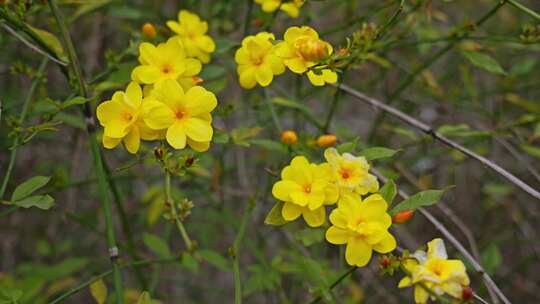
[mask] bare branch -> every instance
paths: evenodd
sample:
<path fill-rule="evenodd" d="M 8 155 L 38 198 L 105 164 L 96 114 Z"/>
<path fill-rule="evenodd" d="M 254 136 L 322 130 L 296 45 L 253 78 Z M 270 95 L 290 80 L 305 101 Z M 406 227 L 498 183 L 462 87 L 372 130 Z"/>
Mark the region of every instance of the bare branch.
<path fill-rule="evenodd" d="M 497 164 L 490 160 L 473 152 L 467 148 L 453 141 L 438 133 L 430 126 L 406 114 L 405 113 L 378 100 L 370 97 L 342 83 L 338 88 L 344 91 L 350 95 L 379 109 L 394 116 L 409 125 L 417 129 L 430 136 L 435 140 L 440 142 L 480 162 L 508 180 L 508 181 L 534 197 L 540 200 L 540 192 L 536 190 Z"/>

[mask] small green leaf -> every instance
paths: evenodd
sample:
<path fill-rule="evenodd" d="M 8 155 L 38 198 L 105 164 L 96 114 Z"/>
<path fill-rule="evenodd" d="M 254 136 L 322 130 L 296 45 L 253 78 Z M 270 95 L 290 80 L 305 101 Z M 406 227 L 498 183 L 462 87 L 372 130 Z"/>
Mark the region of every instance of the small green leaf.
<path fill-rule="evenodd" d="M 402 211 L 409 210 L 414 210 L 420 207 L 432 205 L 439 201 L 442 196 L 446 190 L 428 190 L 417 193 L 414 195 L 403 201 L 397 205 L 390 211 L 390 215 L 394 215 Z"/>
<path fill-rule="evenodd" d="M 35 176 L 24 182 L 18 186 L 17 186 L 12 195 L 11 201 L 15 201 L 20 200 L 31 195 L 35 191 L 42 187 L 48 183 L 51 177 L 41 176 Z"/>
<path fill-rule="evenodd" d="M 152 304 L 153 301 L 152 300 L 150 295 L 147 291 L 143 291 L 145 292 L 142 292 L 138 299 L 137 304 Z"/>
<path fill-rule="evenodd" d="M 531 145 L 526 144 L 522 144 L 520 147 L 528 154 L 534 157 L 539 158 L 540 158 L 540 147 L 538 147 Z"/>
<path fill-rule="evenodd" d="M 299 110 L 303 112 L 311 112 L 311 110 L 305 105 L 297 101 L 281 97 L 275 97 L 271 99 L 271 102 L 277 105 L 281 106 L 295 109 Z"/>
<path fill-rule="evenodd" d="M 482 252 L 481 257 L 482 265 L 483 265 L 487 273 L 491 275 L 494 275 L 496 271 L 500 266 L 502 262 L 502 256 L 498 247 L 496 244 L 491 244 Z"/>
<path fill-rule="evenodd" d="M 383 147 L 371 147 L 373 148 L 368 148 L 363 150 L 359 153 L 360 155 L 366 157 L 366 159 L 370 161 L 373 160 L 383 158 L 388 158 L 393 156 L 400 150 L 395 150 Z"/>
<path fill-rule="evenodd" d="M 54 198 L 53 198 L 49 195 L 34 195 L 36 196 L 32 196 L 26 197 L 20 200 L 14 201 L 11 203 L 14 205 L 24 208 L 36 207 L 43 210 L 47 210 L 51 208 L 54 204 Z"/>
<path fill-rule="evenodd" d="M 494 74 L 505 75 L 506 73 L 497 61 L 492 57 L 486 54 L 477 52 L 469 51 L 465 51 L 461 53 L 474 65 L 485 70 Z"/>
<path fill-rule="evenodd" d="M 184 252 L 182 255 L 182 259 L 181 262 L 182 266 L 191 271 L 192 273 L 197 274 L 199 271 L 199 263 L 197 259 L 192 255 L 188 253 Z"/>
<path fill-rule="evenodd" d="M 282 209 L 285 203 L 281 202 L 277 202 L 273 207 L 266 217 L 264 222 L 269 225 L 280 226 L 286 224 L 287 222 L 282 216 Z"/>
<path fill-rule="evenodd" d="M 57 56 L 61 58 L 65 57 L 62 45 L 59 40 L 56 36 L 47 31 L 43 30 L 33 27 L 28 24 L 27 25 L 36 35 L 40 37 L 40 38 L 49 48 L 55 52 Z"/>
<path fill-rule="evenodd" d="M 358 144 L 359 139 L 357 136 L 353 141 L 347 142 L 344 143 L 337 146 L 336 149 L 340 154 L 345 153 L 353 153 L 355 150 Z"/>
<path fill-rule="evenodd" d="M 84 104 L 89 101 L 85 98 L 80 96 L 78 96 L 68 100 L 63 103 L 62 104 L 62 109 L 65 109 L 72 106 L 76 105 L 80 105 Z"/>
<path fill-rule="evenodd" d="M 144 233 L 143 236 L 143 241 L 146 246 L 154 253 L 160 257 L 164 258 L 166 257 L 170 257 L 171 253 L 167 244 L 162 238 L 153 234 L 148 233 Z"/>
<path fill-rule="evenodd" d="M 389 180 L 379 191 L 380 194 L 388 204 L 390 207 L 397 193 L 397 187 L 394 181 L 393 180 Z"/>
<path fill-rule="evenodd" d="M 90 292 L 97 304 L 104 304 L 106 301 L 108 292 L 105 284 L 102 279 L 99 279 L 91 284 L 90 287 Z"/>
<path fill-rule="evenodd" d="M 251 144 L 259 146 L 265 148 L 266 150 L 278 152 L 283 154 L 287 154 L 288 152 L 287 148 L 282 144 L 282 143 L 266 139 L 254 139 L 250 141 Z"/>
<path fill-rule="evenodd" d="M 229 260 L 225 258 L 220 254 L 217 252 L 210 250 L 199 250 L 198 253 L 204 260 L 216 267 L 224 271 L 230 271 L 230 265 Z"/>

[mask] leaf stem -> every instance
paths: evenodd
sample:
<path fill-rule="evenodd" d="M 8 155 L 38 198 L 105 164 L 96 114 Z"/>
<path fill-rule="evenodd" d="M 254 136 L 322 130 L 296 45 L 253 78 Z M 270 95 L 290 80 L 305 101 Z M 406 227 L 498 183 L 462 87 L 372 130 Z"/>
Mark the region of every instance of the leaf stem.
<path fill-rule="evenodd" d="M 30 102 L 33 100 L 34 95 L 48 62 L 48 58 L 44 58 L 41 63 L 39 67 L 38 71 L 32 83 L 23 105 L 21 112 L 19 116 L 19 124 L 23 124 L 26 118 Z M 4 195 L 11 176 L 12 171 L 15 164 L 17 152 L 20 140 L 19 136 L 17 134 L 13 142 L 9 161 L 0 190 L 0 199 L 2 199 Z"/>
<path fill-rule="evenodd" d="M 193 244 L 183 224 L 178 215 L 175 202 L 174 201 L 171 194 L 171 175 L 169 171 L 165 168 L 165 191 L 167 203 L 170 205 L 172 214 L 177 227 L 181 235 L 186 246 L 188 251 L 193 250 Z"/>
<path fill-rule="evenodd" d="M 100 151 L 95 132 L 95 123 L 89 103 L 85 103 L 82 109 L 85 117 L 90 144 L 91 152 L 98 181 L 98 189 L 102 202 L 107 233 L 107 240 L 109 255 L 112 265 L 113 279 L 116 298 L 116 304 L 123 304 L 123 292 L 122 279 L 118 261 L 119 254 L 113 225 L 113 221 L 111 212 L 110 199 L 108 191 L 109 183 L 104 168 L 103 162 Z M 87 98 L 88 94 L 79 61 L 67 27 L 57 5 L 56 0 L 49 0 L 49 6 L 54 16 L 60 31 L 60 36 L 69 59 L 71 69 L 78 84 L 79 93 L 82 97 Z"/>

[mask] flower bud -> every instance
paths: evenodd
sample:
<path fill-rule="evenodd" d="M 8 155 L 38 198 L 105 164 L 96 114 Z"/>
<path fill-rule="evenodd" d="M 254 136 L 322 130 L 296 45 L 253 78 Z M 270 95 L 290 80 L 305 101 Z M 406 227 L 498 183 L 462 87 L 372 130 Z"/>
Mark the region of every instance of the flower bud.
<path fill-rule="evenodd" d="M 471 287 L 467 286 L 464 286 L 462 290 L 462 300 L 467 301 L 471 299 L 472 299 L 473 295 L 473 291 Z"/>
<path fill-rule="evenodd" d="M 199 85 L 203 83 L 204 82 L 203 78 L 196 76 L 192 76 L 192 80 L 194 84 L 195 85 Z"/>
<path fill-rule="evenodd" d="M 392 261 L 386 256 L 382 256 L 380 259 L 380 265 L 382 269 L 386 269 L 387 268 L 391 265 Z"/>
<path fill-rule="evenodd" d="M 414 214 L 414 210 L 406 210 L 395 214 L 392 218 L 392 222 L 396 224 L 402 224 L 411 219 Z"/>
<path fill-rule="evenodd" d="M 337 137 L 335 135 L 331 134 L 325 134 L 327 135 L 322 135 L 318 137 L 316 141 L 316 145 L 323 148 L 325 147 L 329 147 L 335 145 L 337 141 Z"/>
<path fill-rule="evenodd" d="M 156 30 L 153 24 L 149 23 L 145 23 L 142 27 L 142 32 L 146 38 L 150 39 L 154 39 L 156 36 L 157 35 Z"/>
<path fill-rule="evenodd" d="M 296 144 L 298 139 L 297 136 L 296 132 L 292 130 L 288 130 L 281 133 L 281 141 L 286 144 L 293 145 L 291 144 Z"/>
<path fill-rule="evenodd" d="M 306 61 L 310 61 L 315 62 L 319 61 L 325 58 L 329 53 L 328 47 L 326 43 L 319 39 L 311 37 L 300 37 L 295 43 L 295 48 Z"/>

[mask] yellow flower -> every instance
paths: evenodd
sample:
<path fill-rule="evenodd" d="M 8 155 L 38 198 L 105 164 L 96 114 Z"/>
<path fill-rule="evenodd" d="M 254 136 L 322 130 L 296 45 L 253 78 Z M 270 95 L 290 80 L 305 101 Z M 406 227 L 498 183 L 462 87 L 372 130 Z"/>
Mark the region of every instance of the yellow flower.
<path fill-rule="evenodd" d="M 315 68 L 322 60 L 331 54 L 333 50 L 330 44 L 320 39 L 318 33 L 310 27 L 306 26 L 298 27 L 294 26 L 287 29 L 284 35 L 284 41 L 279 43 L 276 47 L 276 54 L 283 59 L 285 65 L 293 72 L 299 74 L 307 73 L 309 79 L 313 85 L 321 86 L 327 83 L 334 83 L 338 81 L 337 73 L 327 68 L 319 67 Z"/>
<path fill-rule="evenodd" d="M 169 144 L 176 149 L 184 149 L 187 143 L 193 150 L 201 152 L 208 150 L 213 135 L 211 111 L 217 106 L 217 100 L 214 94 L 199 86 L 194 86 L 185 92 L 177 81 L 168 79 L 156 84 L 152 92 L 152 96 L 157 100 L 152 106 L 144 119 L 145 123 L 152 129 L 157 130 L 161 130 L 166 129 L 166 139 Z"/>
<path fill-rule="evenodd" d="M 281 59 L 275 55 L 274 48 L 272 42 L 275 38 L 273 34 L 266 32 L 261 32 L 254 36 L 250 35 L 243 39 L 241 48 L 236 51 L 235 60 L 238 63 L 237 72 L 239 76 L 240 83 L 243 88 L 250 89 L 254 87 L 257 83 L 264 87 L 268 86 L 272 81 L 274 75 L 278 75 L 284 72 L 285 68 Z"/>
<path fill-rule="evenodd" d="M 290 17 L 295 18 L 299 16 L 299 10 L 302 6 L 306 0 L 294 0 L 283 3 L 281 3 L 285 1 L 279 0 L 255 0 L 255 2 L 261 5 L 263 11 L 268 13 L 273 12 L 278 8 L 287 13 Z"/>
<path fill-rule="evenodd" d="M 347 193 L 354 192 L 360 195 L 364 195 L 371 192 L 378 192 L 379 186 L 377 179 L 374 175 L 369 174 L 369 170 L 370 166 L 365 157 L 359 156 L 354 156 L 349 153 L 339 154 L 335 148 L 327 148 L 324 153 L 325 158 L 330 165 L 334 179 L 341 193 Z"/>
<path fill-rule="evenodd" d="M 194 57 L 207 64 L 210 60 L 210 54 L 215 51 L 216 46 L 212 38 L 206 34 L 208 30 L 208 25 L 206 21 L 201 21 L 199 16 L 186 10 L 181 10 L 178 15 L 178 22 L 174 21 L 167 21 L 167 25 L 172 31 L 176 33 L 181 40 L 185 48 L 188 57 Z"/>
<path fill-rule="evenodd" d="M 157 46 L 147 42 L 141 43 L 139 47 L 139 61 L 141 65 L 137 66 L 132 72 L 131 78 L 135 81 L 144 84 L 153 84 L 168 79 L 192 81 L 192 77 L 198 74 L 201 70 L 201 64 L 198 60 L 190 58 L 186 58 L 186 53 L 182 44 L 178 38 L 171 38 L 165 43 L 161 43 Z"/>
<path fill-rule="evenodd" d="M 421 283 L 431 291 L 440 296 L 446 293 L 457 299 L 461 299 L 464 289 L 470 282 L 463 262 L 459 260 L 448 259 L 444 243 L 442 239 L 437 238 L 428 243 L 428 252 L 420 251 L 416 251 L 413 255 L 416 261 L 413 260 L 406 265 L 406 269 L 410 272 L 410 276 L 403 278 L 399 283 L 398 287 L 401 288 L 416 285 L 414 293 L 416 303 L 426 303 L 430 295 L 428 291 L 422 286 L 418 284 Z"/>
<path fill-rule="evenodd" d="M 288 221 L 292 221 L 302 215 L 307 224 L 312 227 L 317 227 L 324 224 L 326 215 L 325 205 L 336 203 L 338 196 L 337 188 L 330 181 L 329 165 L 325 164 L 318 165 L 311 163 L 303 156 L 295 156 L 288 167 L 287 165 L 281 172 L 281 180 L 274 184 L 272 191 L 274 197 L 284 202 L 282 213 L 283 218 Z"/>
<path fill-rule="evenodd" d="M 384 199 L 378 194 L 373 194 L 362 201 L 359 196 L 353 195 L 347 195 L 341 198 L 338 204 L 338 208 L 334 209 L 330 215 L 330 221 L 333 225 L 326 231 L 326 239 L 333 244 L 347 244 L 345 255 L 347 264 L 360 267 L 367 265 L 371 258 L 373 250 L 380 253 L 387 253 L 393 251 L 396 247 L 396 239 L 387 231 L 392 223 L 390 215 L 386 211 L 388 206 Z"/>
<path fill-rule="evenodd" d="M 136 153 L 139 148 L 141 139 L 148 140 L 154 140 L 160 138 L 160 133 L 149 128 L 145 124 L 143 119 L 150 105 L 153 101 L 149 98 L 143 99 L 141 87 L 137 83 L 133 82 L 128 85 L 125 92 L 120 91 L 115 93 L 111 99 L 100 104 L 97 108 L 97 117 L 100 123 L 104 128 L 104 133 L 102 141 L 105 148 L 110 149 L 116 147 L 122 140 L 126 148 L 131 153 Z"/>

